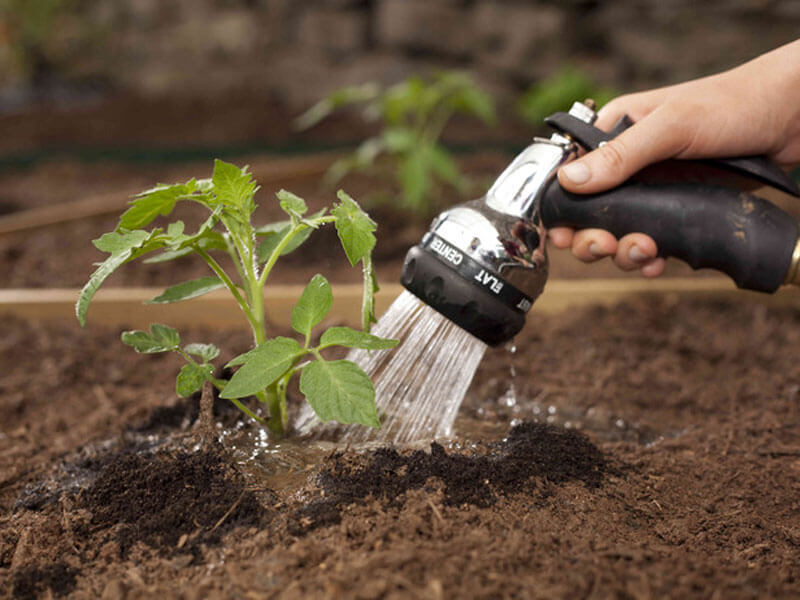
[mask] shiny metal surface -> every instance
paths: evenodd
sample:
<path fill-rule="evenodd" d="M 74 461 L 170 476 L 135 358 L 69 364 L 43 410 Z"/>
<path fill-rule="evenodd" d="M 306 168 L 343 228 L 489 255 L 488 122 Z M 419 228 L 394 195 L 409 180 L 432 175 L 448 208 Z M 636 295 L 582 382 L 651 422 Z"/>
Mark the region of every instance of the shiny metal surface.
<path fill-rule="evenodd" d="M 784 283 L 786 285 L 793 285 L 800 286 L 800 239 L 798 239 L 792 257 L 791 265 Z"/>
<path fill-rule="evenodd" d="M 550 139 L 538 138 L 518 155 L 496 180 L 484 197 L 455 207 L 440 214 L 433 222 L 429 232 L 435 234 L 535 300 L 543 290 L 548 274 L 548 263 L 546 251 L 546 232 L 539 214 L 541 196 L 560 166 L 575 157 L 577 148 L 572 140 L 560 134 L 553 134 Z M 583 103 L 575 103 L 569 113 L 591 124 L 597 116 L 593 109 Z"/>

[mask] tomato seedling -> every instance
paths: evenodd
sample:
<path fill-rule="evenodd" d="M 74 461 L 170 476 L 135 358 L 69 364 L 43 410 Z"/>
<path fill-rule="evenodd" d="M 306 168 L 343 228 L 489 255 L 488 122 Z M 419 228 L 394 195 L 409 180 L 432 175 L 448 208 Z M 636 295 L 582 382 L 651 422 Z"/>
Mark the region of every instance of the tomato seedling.
<path fill-rule="evenodd" d="M 469 75 L 455 71 L 445 71 L 430 79 L 414 76 L 385 89 L 373 83 L 339 89 L 313 106 L 295 121 L 299 128 L 311 127 L 341 107 L 357 104 L 364 106 L 364 120 L 381 122 L 382 128 L 379 134 L 364 141 L 353 154 L 334 163 L 328 173 L 328 181 L 335 182 L 351 171 L 369 172 L 375 169 L 380 157 L 385 157 L 390 172 L 395 174 L 400 190 L 398 205 L 413 213 L 425 216 L 437 209 L 438 187 L 447 186 L 464 193 L 469 184 L 440 140 L 443 131 L 453 115 L 462 114 L 478 118 L 486 123 L 495 123 L 493 100 L 476 85 Z"/>
<path fill-rule="evenodd" d="M 75 309 L 82 327 L 86 322 L 88 308 L 98 288 L 119 266 L 147 256 L 146 263 L 159 263 L 194 254 L 206 262 L 212 275 L 170 286 L 150 303 L 170 303 L 194 298 L 220 288 L 227 289 L 238 304 L 253 332 L 254 348 L 226 363 L 228 367 L 239 367 L 230 380 L 215 379 L 213 361 L 221 352 L 214 344 L 182 344 L 178 331 L 165 325 L 153 324 L 148 331 L 125 331 L 121 341 L 141 353 L 175 352 L 187 360 L 176 379 L 176 392 L 186 397 L 211 384 L 253 419 L 266 424 L 275 435 L 283 434 L 287 425 L 286 392 L 291 376 L 300 373 L 299 388 L 321 420 L 380 427 L 373 384 L 360 367 L 347 360 L 326 360 L 320 352 L 331 346 L 382 350 L 396 345 L 398 341 L 380 338 L 368 332 L 374 317 L 374 294 L 378 289 L 371 258 L 375 242 L 376 223 L 341 189 L 334 207 L 309 215 L 305 200 L 283 189 L 276 196 L 288 219 L 259 227 L 252 225 L 257 184 L 245 168 L 216 160 L 211 178 L 157 186 L 134 197 L 115 230 L 93 241 L 96 247 L 110 255 L 99 264 L 80 294 Z M 302 246 L 313 230 L 332 222 L 351 266 L 361 264 L 363 271 L 362 330 L 335 326 L 323 331 L 317 345 L 312 344 L 312 331 L 329 313 L 333 299 L 330 283 L 317 273 L 306 286 L 292 312 L 291 326 L 303 339 L 267 336 L 262 292 L 278 259 Z M 182 200 L 199 204 L 211 213 L 195 233 L 186 233 L 184 223 L 176 220 L 165 227 L 146 228 L 158 217 L 166 217 Z M 241 400 L 253 395 L 269 410 L 266 422 Z M 223 253 L 229 257 L 233 267 L 226 270 L 214 256 Z"/>

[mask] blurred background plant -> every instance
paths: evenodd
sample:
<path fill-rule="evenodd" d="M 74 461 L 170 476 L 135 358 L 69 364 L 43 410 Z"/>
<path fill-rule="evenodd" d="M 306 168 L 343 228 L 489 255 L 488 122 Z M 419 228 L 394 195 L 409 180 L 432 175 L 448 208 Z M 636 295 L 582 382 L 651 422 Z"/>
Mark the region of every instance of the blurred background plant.
<path fill-rule="evenodd" d="M 339 89 L 310 108 L 295 121 L 299 130 L 312 127 L 335 111 L 347 106 L 358 105 L 362 107 L 361 116 L 365 121 L 379 124 L 380 132 L 362 142 L 352 154 L 335 162 L 327 173 L 326 180 L 332 185 L 349 173 L 355 171 L 380 176 L 393 175 L 398 189 L 395 206 L 419 216 L 428 216 L 441 208 L 439 200 L 442 188 L 451 188 L 463 196 L 469 189 L 469 181 L 460 171 L 452 155 L 441 142 L 442 133 L 454 115 L 466 115 L 491 125 L 496 123 L 494 103 L 490 95 L 480 89 L 468 74 L 456 71 L 443 71 L 430 78 L 412 76 L 394 85 L 384 88 L 374 82 Z M 385 195 L 376 194 L 373 200 L 387 199 Z"/>
<path fill-rule="evenodd" d="M 532 84 L 519 98 L 517 102 L 517 112 L 527 122 L 537 127 L 544 128 L 543 119 L 556 112 L 568 110 L 573 102 L 592 98 L 600 107 L 621 93 L 612 87 L 598 85 L 582 71 L 572 66 L 564 66 L 551 76 Z"/>
<path fill-rule="evenodd" d="M 72 0 L 0 0 L 0 21 L 6 24 L 3 34 L 7 56 L 2 57 L 14 63 L 17 70 L 25 74 L 34 86 L 45 80 L 50 74 L 54 60 L 52 56 L 50 40 L 58 22 L 71 8 Z"/>

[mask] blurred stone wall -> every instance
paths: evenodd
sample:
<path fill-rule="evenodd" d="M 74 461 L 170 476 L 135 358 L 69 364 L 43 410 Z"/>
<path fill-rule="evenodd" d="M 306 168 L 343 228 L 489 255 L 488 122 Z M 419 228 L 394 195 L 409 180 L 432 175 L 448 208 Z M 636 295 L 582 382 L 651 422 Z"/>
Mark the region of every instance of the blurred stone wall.
<path fill-rule="evenodd" d="M 218 95 L 247 92 L 270 95 L 296 106 L 306 105 L 338 86 L 371 80 L 394 81 L 410 73 L 431 68 L 461 68 L 471 70 L 481 83 L 497 94 L 510 95 L 567 64 L 580 68 L 598 83 L 629 91 L 674 82 L 728 68 L 764 51 L 800 37 L 800 0 L 641 0 L 621 1 L 421 0 L 97 0 L 49 0 L 55 8 L 45 32 L 35 32 L 20 44 L 23 10 L 0 15 L 0 88 L 17 87 L 54 79 L 70 82 L 95 81 L 111 89 L 146 95 Z"/>

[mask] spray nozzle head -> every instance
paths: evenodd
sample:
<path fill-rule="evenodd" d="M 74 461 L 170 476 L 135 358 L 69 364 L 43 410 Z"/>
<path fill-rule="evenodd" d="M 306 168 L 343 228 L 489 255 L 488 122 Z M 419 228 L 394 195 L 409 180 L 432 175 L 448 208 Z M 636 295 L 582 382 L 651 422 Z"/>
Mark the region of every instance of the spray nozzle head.
<path fill-rule="evenodd" d="M 407 255 L 402 276 L 403 285 L 424 302 L 470 333 L 492 346 L 508 341 L 524 326 L 526 313 L 543 290 L 547 277 L 546 231 L 539 215 L 540 198 L 560 166 L 574 156 L 575 147 L 571 139 L 555 133 L 550 139 L 538 138 L 512 161 L 483 198 L 457 206 L 440 214 L 434 221 L 419 245 L 412 248 Z M 584 104 L 577 103 L 569 113 L 590 123 L 595 117 L 594 111 Z"/>

